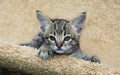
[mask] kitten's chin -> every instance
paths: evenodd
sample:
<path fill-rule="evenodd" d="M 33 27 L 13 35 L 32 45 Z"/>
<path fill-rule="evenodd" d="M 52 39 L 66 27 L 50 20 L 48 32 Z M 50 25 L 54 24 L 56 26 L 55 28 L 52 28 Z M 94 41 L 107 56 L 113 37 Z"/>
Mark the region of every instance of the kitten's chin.
<path fill-rule="evenodd" d="M 56 50 L 58 51 L 54 51 L 59 54 L 63 54 L 65 52 L 61 50 Z"/>

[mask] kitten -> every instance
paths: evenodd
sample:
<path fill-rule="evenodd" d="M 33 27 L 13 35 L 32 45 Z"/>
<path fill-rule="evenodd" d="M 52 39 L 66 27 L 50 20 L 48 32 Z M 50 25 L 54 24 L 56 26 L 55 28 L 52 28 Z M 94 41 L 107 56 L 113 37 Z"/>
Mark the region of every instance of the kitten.
<path fill-rule="evenodd" d="M 63 54 L 72 56 L 78 58 L 83 59 L 87 61 L 96 62 L 100 63 L 100 62 L 99 58 L 98 58 L 94 56 L 90 57 L 86 55 L 83 53 L 82 52 L 79 45 L 80 34 L 83 29 L 85 20 L 86 18 L 86 14 L 85 12 L 81 12 L 81 14 L 72 20 L 70 21 L 63 19 L 51 19 L 45 15 L 40 11 L 36 11 L 37 15 L 37 18 L 40 24 L 40 30 L 41 30 L 39 34 L 30 42 L 25 44 L 20 44 L 23 45 L 30 46 L 38 49 L 38 55 L 43 59 L 48 59 L 52 57 L 56 54 Z"/>

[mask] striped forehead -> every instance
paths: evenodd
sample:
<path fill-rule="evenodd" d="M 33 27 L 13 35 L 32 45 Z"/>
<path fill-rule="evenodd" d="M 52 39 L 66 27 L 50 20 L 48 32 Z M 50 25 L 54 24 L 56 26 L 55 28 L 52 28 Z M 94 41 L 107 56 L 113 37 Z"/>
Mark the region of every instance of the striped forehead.
<path fill-rule="evenodd" d="M 69 22 L 69 21 L 62 19 L 57 19 L 53 20 L 54 29 L 57 34 L 61 34 L 66 31 L 66 27 Z"/>

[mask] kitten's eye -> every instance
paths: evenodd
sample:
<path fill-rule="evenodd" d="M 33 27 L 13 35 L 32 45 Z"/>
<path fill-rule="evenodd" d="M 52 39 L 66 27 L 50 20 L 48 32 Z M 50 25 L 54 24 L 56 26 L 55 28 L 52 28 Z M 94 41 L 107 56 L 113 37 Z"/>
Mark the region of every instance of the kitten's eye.
<path fill-rule="evenodd" d="M 49 37 L 51 41 L 55 41 L 55 37 L 53 36 L 49 36 Z"/>
<path fill-rule="evenodd" d="M 64 41 L 68 41 L 72 38 L 70 36 L 66 36 L 64 39 Z"/>

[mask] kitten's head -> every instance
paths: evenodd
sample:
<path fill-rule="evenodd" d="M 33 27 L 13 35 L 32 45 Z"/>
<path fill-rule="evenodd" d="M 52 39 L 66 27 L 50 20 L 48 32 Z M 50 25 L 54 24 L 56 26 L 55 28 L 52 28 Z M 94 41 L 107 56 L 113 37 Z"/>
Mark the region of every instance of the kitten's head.
<path fill-rule="evenodd" d="M 40 24 L 40 29 L 41 31 L 44 35 L 45 41 L 48 45 L 50 49 L 51 49 L 55 52 L 60 54 L 65 53 L 67 54 L 72 52 L 73 50 L 76 46 L 79 46 L 79 38 L 81 31 L 83 28 L 86 17 L 86 13 L 84 12 L 83 12 L 77 17 L 70 21 L 69 21 L 62 19 L 51 19 L 45 15 L 40 11 L 37 11 L 37 19 L 39 20 Z"/>

